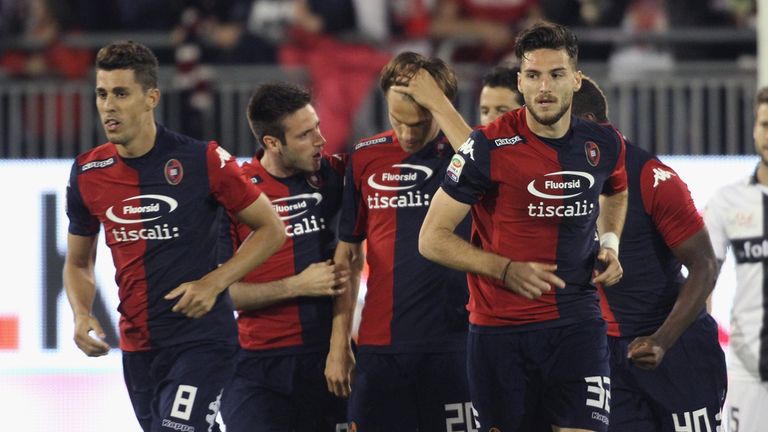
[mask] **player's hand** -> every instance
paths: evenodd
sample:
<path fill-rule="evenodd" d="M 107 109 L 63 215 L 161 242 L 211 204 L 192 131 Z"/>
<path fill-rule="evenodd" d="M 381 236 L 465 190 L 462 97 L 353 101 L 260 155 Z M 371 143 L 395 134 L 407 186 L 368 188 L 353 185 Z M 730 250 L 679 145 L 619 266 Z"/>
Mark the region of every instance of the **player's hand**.
<path fill-rule="evenodd" d="M 605 286 L 610 286 L 619 282 L 623 275 L 623 269 L 618 259 L 617 252 L 611 248 L 601 248 L 597 256 L 598 264 L 597 268 L 593 273 L 593 283 L 597 284 L 599 283 Z"/>
<path fill-rule="evenodd" d="M 171 310 L 174 312 L 178 312 L 183 314 L 190 318 L 200 318 L 212 309 L 215 303 L 219 292 L 214 285 L 202 279 L 185 283 L 180 285 L 165 296 L 165 300 L 179 299 Z"/>
<path fill-rule="evenodd" d="M 293 278 L 292 282 L 299 296 L 337 296 L 345 292 L 346 287 L 345 283 L 349 280 L 351 274 L 350 270 L 341 266 L 333 264 L 331 260 L 318 263 L 313 263 Z"/>
<path fill-rule="evenodd" d="M 351 393 L 351 389 L 355 366 L 355 357 L 348 342 L 344 347 L 330 348 L 326 361 L 325 374 L 328 391 L 339 397 L 348 397 Z"/>
<path fill-rule="evenodd" d="M 639 368 L 648 370 L 652 370 L 660 365 L 667 349 L 661 345 L 653 337 L 649 336 L 647 337 L 639 337 L 633 340 L 628 347 L 628 357 Z"/>
<path fill-rule="evenodd" d="M 553 286 L 560 288 L 565 288 L 565 282 L 554 273 L 557 269 L 557 265 L 532 262 L 521 262 L 511 261 L 504 277 L 504 283 L 509 290 L 529 299 L 535 299 L 547 292 L 551 290 Z"/>
<path fill-rule="evenodd" d="M 96 318 L 89 314 L 77 314 L 75 318 L 74 340 L 79 349 L 84 352 L 87 356 L 94 357 L 102 356 L 108 354 L 110 347 L 104 340 L 106 336 L 100 324 Z"/>
<path fill-rule="evenodd" d="M 424 69 L 419 69 L 408 81 L 389 87 L 392 91 L 410 96 L 420 105 L 429 110 L 438 105 L 440 100 L 446 97 L 444 93 L 430 73 Z"/>

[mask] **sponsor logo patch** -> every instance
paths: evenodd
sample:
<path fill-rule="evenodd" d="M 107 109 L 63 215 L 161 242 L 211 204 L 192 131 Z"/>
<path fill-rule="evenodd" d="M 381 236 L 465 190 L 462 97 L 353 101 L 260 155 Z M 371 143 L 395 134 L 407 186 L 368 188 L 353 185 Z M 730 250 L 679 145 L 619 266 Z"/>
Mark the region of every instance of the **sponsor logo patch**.
<path fill-rule="evenodd" d="M 511 137 L 499 138 L 494 140 L 494 143 L 496 147 L 515 145 L 515 144 L 524 142 L 524 138 L 518 135 L 517 135 L 513 137 Z"/>
<path fill-rule="evenodd" d="M 376 138 L 364 141 L 358 143 L 354 146 L 354 150 L 356 150 L 369 146 L 377 144 L 385 143 L 386 142 L 391 141 L 391 138 L 387 136 L 383 136 L 383 137 Z"/>
<path fill-rule="evenodd" d="M 449 164 L 446 174 L 449 179 L 457 184 L 458 182 L 465 163 L 464 159 L 460 154 L 454 155 Z"/>
<path fill-rule="evenodd" d="M 433 170 L 426 166 L 411 164 L 395 164 L 391 166 L 400 172 L 394 173 L 386 171 L 381 173 L 371 174 L 367 181 L 369 186 L 378 190 L 391 191 L 395 191 L 413 189 L 423 182 L 429 179 L 433 174 Z"/>
<path fill-rule="evenodd" d="M 85 164 L 80 167 L 80 172 L 82 173 L 91 169 L 95 169 L 104 168 L 115 164 L 116 162 L 114 157 L 111 157 L 107 159 L 89 162 Z"/>
<path fill-rule="evenodd" d="M 653 168 L 654 178 L 654 183 L 653 187 L 656 188 L 659 184 L 659 183 L 667 180 L 676 175 L 670 171 L 667 171 L 660 168 Z"/>

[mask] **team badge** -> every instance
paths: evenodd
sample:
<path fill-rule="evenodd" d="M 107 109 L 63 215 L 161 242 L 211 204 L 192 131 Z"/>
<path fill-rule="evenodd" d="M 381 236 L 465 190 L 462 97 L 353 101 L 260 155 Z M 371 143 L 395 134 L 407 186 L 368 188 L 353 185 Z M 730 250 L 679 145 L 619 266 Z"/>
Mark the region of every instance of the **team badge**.
<path fill-rule="evenodd" d="M 599 148 L 596 143 L 588 140 L 585 144 L 585 151 L 587 160 L 591 166 L 595 167 L 599 164 L 600 156 L 600 152 Z"/>
<path fill-rule="evenodd" d="M 174 186 L 179 184 L 182 180 L 183 176 L 183 167 L 180 162 L 176 159 L 169 159 L 165 165 L 164 171 L 166 180 L 168 183 Z"/>
<path fill-rule="evenodd" d="M 316 189 L 320 189 L 322 182 L 319 175 L 316 173 L 312 173 L 314 174 L 308 175 L 306 176 L 306 180 L 309 185 L 313 188 Z"/>
<path fill-rule="evenodd" d="M 250 179 L 253 184 L 259 184 L 263 182 L 263 180 L 260 176 L 256 174 L 257 175 L 252 176 L 251 179 Z"/>

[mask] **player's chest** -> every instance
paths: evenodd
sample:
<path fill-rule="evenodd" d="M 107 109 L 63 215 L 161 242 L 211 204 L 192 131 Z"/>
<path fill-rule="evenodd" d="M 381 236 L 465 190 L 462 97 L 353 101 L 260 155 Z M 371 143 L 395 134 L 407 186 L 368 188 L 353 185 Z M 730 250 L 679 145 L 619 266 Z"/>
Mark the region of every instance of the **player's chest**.
<path fill-rule="evenodd" d="M 333 223 L 340 210 L 341 202 L 342 183 L 340 178 L 328 178 L 321 176 L 308 176 L 307 178 L 285 183 L 273 180 L 258 185 L 269 199 L 273 208 L 285 225 L 285 232 L 288 237 L 292 237 L 295 241 L 312 235 L 318 235 L 325 231 L 332 229 Z"/>

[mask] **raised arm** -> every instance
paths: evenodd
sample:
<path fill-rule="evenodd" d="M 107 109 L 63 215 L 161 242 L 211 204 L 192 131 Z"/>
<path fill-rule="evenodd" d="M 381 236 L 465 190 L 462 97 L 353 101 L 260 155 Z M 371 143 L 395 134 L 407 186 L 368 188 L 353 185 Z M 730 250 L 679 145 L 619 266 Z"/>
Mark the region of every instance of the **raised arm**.
<path fill-rule="evenodd" d="M 191 318 L 199 318 L 209 311 L 215 303 L 217 296 L 226 288 L 263 262 L 279 249 L 285 240 L 284 226 L 272 208 L 267 197 L 263 194 L 251 204 L 236 215 L 239 221 L 249 226 L 252 230 L 233 257 L 217 268 L 198 280 L 182 284 L 166 295 L 166 299 L 180 298 L 173 308 L 173 312 L 180 312 Z"/>
<path fill-rule="evenodd" d="M 435 119 L 455 151 L 467 140 L 472 130 L 440 88 L 432 76 L 425 69 L 420 69 L 409 81 L 407 85 L 399 85 L 391 87 L 393 91 L 411 96 L 417 103 L 429 111 Z"/>
<path fill-rule="evenodd" d="M 342 294 L 334 299 L 332 330 L 328 356 L 326 362 L 325 374 L 329 392 L 341 397 L 348 397 L 351 392 L 352 373 L 355 365 L 355 361 L 351 346 L 351 336 L 353 319 L 357 302 L 361 273 L 364 261 L 362 243 L 351 243 L 340 241 L 337 247 L 334 259 L 336 265 L 349 272 L 349 276 L 342 286 Z"/>
<path fill-rule="evenodd" d="M 533 299 L 550 290 L 552 286 L 565 287 L 564 281 L 555 275 L 556 265 L 530 262 L 517 262 L 496 254 L 482 250 L 472 245 L 454 233 L 455 228 L 464 219 L 471 207 L 454 199 L 440 188 L 434 196 L 419 235 L 419 252 L 427 258 L 445 266 L 459 270 L 502 280 L 508 289 L 526 298 Z"/>
<path fill-rule="evenodd" d="M 111 347 L 103 340 L 106 336 L 98 320 L 90 314 L 96 293 L 94 268 L 98 235 L 84 236 L 68 234 L 67 241 L 67 252 L 63 270 L 63 281 L 68 300 L 72 309 L 75 323 L 74 340 L 79 349 L 89 356 L 94 357 L 106 355 Z M 88 335 L 92 330 L 98 338 Z"/>

